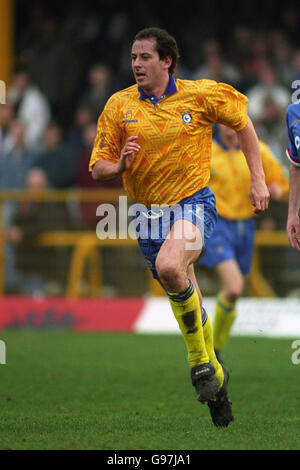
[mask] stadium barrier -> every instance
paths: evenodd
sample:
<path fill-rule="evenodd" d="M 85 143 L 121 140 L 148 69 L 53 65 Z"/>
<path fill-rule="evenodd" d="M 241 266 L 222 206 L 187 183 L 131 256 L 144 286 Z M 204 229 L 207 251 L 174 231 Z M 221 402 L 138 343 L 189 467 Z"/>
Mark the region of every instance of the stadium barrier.
<path fill-rule="evenodd" d="M 66 290 L 66 297 L 70 297 L 75 298 L 79 297 L 79 286 L 84 274 L 86 264 L 89 264 L 89 295 L 93 297 L 101 295 L 103 285 L 102 280 L 101 257 L 101 251 L 96 248 L 115 247 L 122 247 L 137 246 L 137 241 L 131 238 L 123 239 L 111 239 L 109 238 L 102 240 L 97 239 L 95 232 L 47 232 L 40 235 L 37 241 L 41 246 L 68 245 L 73 247 Z M 155 281 L 149 270 L 149 292 L 157 296 L 165 293 L 157 281 Z"/>
<path fill-rule="evenodd" d="M 49 232 L 41 235 L 37 242 L 43 246 L 50 246 L 54 244 L 63 245 L 72 245 L 74 248 L 70 266 L 66 292 L 66 296 L 75 298 L 79 296 L 78 288 L 84 272 L 85 263 L 90 263 L 90 296 L 99 295 L 102 289 L 101 256 L 97 247 L 122 247 L 135 246 L 137 242 L 132 239 L 110 239 L 100 240 L 96 238 L 94 232 L 85 232 L 81 233 L 73 232 Z M 274 291 L 262 274 L 260 266 L 259 248 L 265 246 L 288 246 L 288 240 L 285 232 L 272 232 L 258 231 L 256 235 L 254 257 L 252 270 L 249 277 L 249 282 L 251 293 L 255 297 L 275 297 L 276 295 Z M 149 270 L 149 278 L 150 292 L 154 295 L 159 296 L 164 294 L 163 288 L 153 279 Z"/>

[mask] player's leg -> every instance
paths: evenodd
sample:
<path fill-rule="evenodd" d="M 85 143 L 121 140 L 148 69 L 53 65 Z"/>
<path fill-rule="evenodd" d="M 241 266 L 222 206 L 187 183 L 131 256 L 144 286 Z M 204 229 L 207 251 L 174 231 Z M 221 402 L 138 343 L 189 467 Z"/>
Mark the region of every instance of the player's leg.
<path fill-rule="evenodd" d="M 186 344 L 188 352 L 188 361 L 191 367 L 192 382 L 196 389 L 199 401 L 207 401 L 214 398 L 219 388 L 218 381 L 216 377 L 214 367 L 210 361 L 205 342 L 202 324 L 202 310 L 201 297 L 198 296 L 197 288 L 188 275 L 188 267 L 197 260 L 201 252 L 202 246 L 202 236 L 198 228 L 193 225 L 189 220 L 177 220 L 174 224 L 169 235 L 160 248 L 156 261 L 156 269 L 161 282 L 166 291 L 175 317 L 178 323 Z"/>
<path fill-rule="evenodd" d="M 221 281 L 221 289 L 216 300 L 214 326 L 214 344 L 218 357 L 225 346 L 237 314 L 236 303 L 242 294 L 244 286 L 244 277 L 235 259 L 231 259 L 222 262 L 216 266 L 216 271 Z"/>
<path fill-rule="evenodd" d="M 233 221 L 220 217 L 215 229 L 208 242 L 203 256 L 200 261 L 203 266 L 215 269 L 221 281 L 221 290 L 217 296 L 215 309 L 214 332 L 214 343 L 218 359 L 221 360 L 221 356 L 220 352 L 224 347 L 228 338 L 231 328 L 236 317 L 236 309 L 237 301 L 243 292 L 245 276 L 249 273 L 251 266 L 251 262 L 253 250 L 253 242 L 255 229 L 255 225 L 252 219 L 241 221 Z"/>
<path fill-rule="evenodd" d="M 222 287 L 217 299 L 214 338 L 215 346 L 216 350 L 222 350 L 224 347 L 237 314 L 236 309 L 238 299 L 242 294 L 246 276 L 250 273 L 254 247 L 255 225 L 255 221 L 251 218 L 246 220 L 237 222 L 232 225 L 232 236 L 230 242 L 232 249 L 233 256 L 230 257 L 217 265 L 217 272 L 221 280 Z"/>
<path fill-rule="evenodd" d="M 224 378 L 223 370 L 221 364 L 219 363 L 215 354 L 213 335 L 213 331 L 209 316 L 206 310 L 202 307 L 202 325 L 204 337 L 206 348 L 209 358 L 213 365 L 215 370 L 216 375 L 219 385 L 219 389 L 222 387 Z M 188 276 L 192 281 L 197 291 L 201 306 L 203 304 L 201 291 L 198 284 L 195 274 L 193 265 L 188 266 Z"/>
<path fill-rule="evenodd" d="M 226 427 L 234 420 L 232 412 L 232 404 L 227 392 L 227 386 L 229 379 L 229 374 L 226 368 L 220 364 L 216 356 L 214 346 L 212 325 L 211 324 L 210 319 L 205 309 L 202 306 L 202 324 L 205 343 L 209 358 L 215 369 L 217 378 L 219 385 L 219 390 L 214 400 L 208 401 L 208 404 L 212 420 L 215 426 L 220 427 Z M 202 295 L 195 276 L 193 264 L 188 267 L 188 273 L 194 284 L 197 288 L 199 298 L 202 299 Z"/>

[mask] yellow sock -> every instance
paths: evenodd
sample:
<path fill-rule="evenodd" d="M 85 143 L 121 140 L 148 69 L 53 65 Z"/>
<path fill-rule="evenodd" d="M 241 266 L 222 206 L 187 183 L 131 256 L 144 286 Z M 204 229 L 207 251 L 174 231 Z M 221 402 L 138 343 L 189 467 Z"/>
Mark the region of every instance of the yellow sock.
<path fill-rule="evenodd" d="M 219 351 L 223 350 L 229 336 L 231 328 L 233 324 L 237 314 L 236 307 L 236 303 L 230 303 L 226 300 L 222 294 L 218 294 L 217 298 L 215 310 L 214 329 L 213 333 L 214 335 L 214 344 L 215 348 Z"/>
<path fill-rule="evenodd" d="M 222 387 L 224 379 L 224 375 L 222 366 L 218 361 L 216 357 L 214 349 L 213 334 L 212 326 L 209 317 L 203 307 L 203 312 L 204 314 L 202 318 L 202 324 L 207 353 L 208 353 L 210 361 L 211 361 L 214 367 L 216 376 L 219 384 L 219 389 Z"/>
<path fill-rule="evenodd" d="M 178 323 L 186 344 L 188 353 L 188 362 L 191 367 L 209 362 L 209 357 L 207 352 L 203 333 L 200 301 L 197 293 L 191 280 L 189 280 L 189 287 L 182 292 L 177 294 L 175 293 L 167 293 L 169 298 L 174 315 Z"/>

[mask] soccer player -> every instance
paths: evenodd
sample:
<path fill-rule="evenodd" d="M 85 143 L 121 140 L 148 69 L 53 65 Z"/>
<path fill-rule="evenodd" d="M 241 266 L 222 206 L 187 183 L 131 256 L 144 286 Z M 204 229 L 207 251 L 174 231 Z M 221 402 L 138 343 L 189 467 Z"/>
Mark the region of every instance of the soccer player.
<path fill-rule="evenodd" d="M 94 179 L 98 181 L 110 181 L 122 175 L 124 186 L 131 200 L 149 208 L 149 218 L 151 206 L 156 205 L 179 206 L 184 209 L 187 205 L 193 209 L 183 210 L 182 216 L 171 222 L 167 237 L 138 238 L 140 247 L 154 276 L 164 287 L 187 347 L 192 383 L 196 390 L 198 401 L 208 404 L 213 422 L 217 426 L 227 426 L 233 419 L 231 405 L 227 392 L 228 373 L 215 358 L 211 324 L 202 304 L 202 297 L 194 275 L 193 265 L 214 228 L 216 221 L 215 197 L 208 187 L 212 137 L 212 123 L 219 122 L 232 128 L 237 132 L 240 144 L 245 154 L 251 174 L 250 198 L 257 212 L 263 212 L 268 207 L 269 193 L 265 183 L 258 142 L 253 126 L 247 115 L 247 98 L 228 85 L 208 80 L 193 81 L 174 79 L 173 74 L 179 54 L 176 40 L 166 31 L 159 28 L 148 28 L 139 32 L 134 38 L 131 50 L 131 62 L 136 84 L 113 95 L 108 101 L 98 121 L 98 129 L 90 162 L 90 170 Z M 205 211 L 197 211 L 201 205 Z"/>
<path fill-rule="evenodd" d="M 290 162 L 290 184 L 289 201 L 287 225 L 287 233 L 291 246 L 300 252 L 300 225 L 299 220 L 300 198 L 300 101 L 297 101 L 289 106 L 286 113 L 286 119 L 289 142 L 287 150 L 287 156 Z"/>
<path fill-rule="evenodd" d="M 207 243 L 200 259 L 200 264 L 208 268 L 214 268 L 221 282 L 221 288 L 216 300 L 214 326 L 214 346 L 218 360 L 222 362 L 222 354 L 233 324 L 237 314 L 237 302 L 243 291 L 245 280 L 250 271 L 254 247 L 255 225 L 255 215 L 248 196 L 250 181 L 250 173 L 236 134 L 232 129 L 218 124 L 217 133 L 212 144 L 211 177 L 209 186 L 216 196 L 216 204 L 218 215 L 218 221 L 213 233 Z M 268 188 L 272 199 L 277 200 L 288 196 L 288 180 L 281 165 L 265 143 L 259 141 L 263 167 Z"/>

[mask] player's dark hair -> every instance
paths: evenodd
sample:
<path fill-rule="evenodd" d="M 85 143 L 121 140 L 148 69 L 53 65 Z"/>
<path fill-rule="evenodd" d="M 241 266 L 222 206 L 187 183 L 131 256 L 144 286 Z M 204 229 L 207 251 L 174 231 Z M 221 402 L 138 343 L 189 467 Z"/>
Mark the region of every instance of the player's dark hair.
<path fill-rule="evenodd" d="M 179 52 L 178 48 L 177 43 L 174 37 L 169 34 L 166 30 L 156 27 L 150 27 L 144 29 L 137 33 L 134 38 L 133 42 L 140 40 L 149 39 L 156 39 L 156 49 L 158 53 L 161 61 L 162 60 L 169 56 L 172 60 L 172 63 L 168 70 L 170 74 L 174 73 L 175 68 L 179 57 Z"/>

